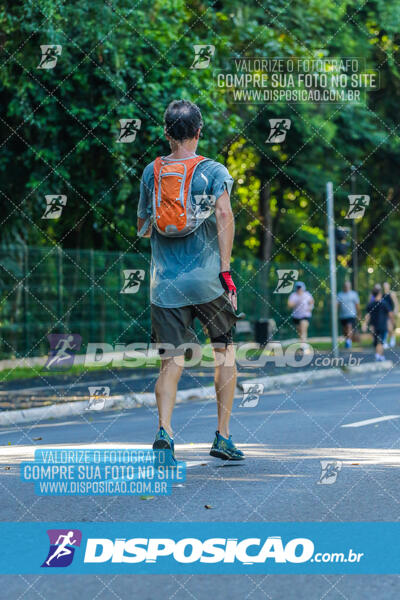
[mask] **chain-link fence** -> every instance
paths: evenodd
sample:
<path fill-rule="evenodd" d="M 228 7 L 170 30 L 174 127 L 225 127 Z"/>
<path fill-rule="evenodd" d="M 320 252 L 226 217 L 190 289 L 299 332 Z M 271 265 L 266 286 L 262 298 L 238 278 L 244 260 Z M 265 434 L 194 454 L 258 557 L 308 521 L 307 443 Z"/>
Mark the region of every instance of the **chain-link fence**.
<path fill-rule="evenodd" d="M 76 333 L 82 335 L 82 349 L 89 342 L 106 342 L 113 345 L 150 341 L 149 257 L 142 254 L 85 250 L 64 250 L 57 247 L 47 248 L 14 247 L 0 251 L 1 271 L 0 275 L 1 295 L 0 309 L 1 337 L 0 354 L 2 358 L 16 356 L 37 356 L 47 354 L 49 346 L 47 338 L 48 333 Z M 318 267 L 306 263 L 290 264 L 263 263 L 257 260 L 236 259 L 232 267 L 234 278 L 239 290 L 239 310 L 245 312 L 247 320 L 254 322 L 261 318 L 273 318 L 277 326 L 276 338 L 283 339 L 296 336 L 287 305 L 288 293 L 276 293 L 278 281 L 277 269 L 298 269 L 298 279 L 304 281 L 315 300 L 315 308 L 309 331 L 310 335 L 330 335 L 330 305 L 328 263 Z M 338 289 L 346 274 L 346 269 L 338 268 Z M 366 300 L 368 286 L 373 283 L 366 280 L 364 294 Z"/>

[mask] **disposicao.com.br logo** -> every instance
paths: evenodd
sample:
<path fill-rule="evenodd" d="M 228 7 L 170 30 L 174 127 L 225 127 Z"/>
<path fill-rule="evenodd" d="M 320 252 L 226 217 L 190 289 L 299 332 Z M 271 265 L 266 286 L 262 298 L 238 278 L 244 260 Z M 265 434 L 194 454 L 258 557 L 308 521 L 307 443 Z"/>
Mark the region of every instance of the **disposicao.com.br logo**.
<path fill-rule="evenodd" d="M 237 562 L 247 565 L 266 562 L 270 560 L 276 563 L 292 563 L 296 564 L 308 562 L 359 562 L 364 553 L 357 553 L 350 549 L 347 554 L 343 552 L 329 553 L 316 553 L 313 541 L 307 538 L 294 538 L 284 544 L 280 536 L 270 536 L 263 540 L 259 538 L 246 538 L 241 540 L 234 538 L 211 538 L 203 540 L 191 537 L 176 540 L 168 538 L 133 538 L 129 539 L 121 538 L 112 539 L 104 538 L 88 538 L 84 558 L 84 563 L 104 563 L 108 562 L 117 563 L 157 563 L 168 557 L 181 564 L 198 563 L 233 563 Z"/>

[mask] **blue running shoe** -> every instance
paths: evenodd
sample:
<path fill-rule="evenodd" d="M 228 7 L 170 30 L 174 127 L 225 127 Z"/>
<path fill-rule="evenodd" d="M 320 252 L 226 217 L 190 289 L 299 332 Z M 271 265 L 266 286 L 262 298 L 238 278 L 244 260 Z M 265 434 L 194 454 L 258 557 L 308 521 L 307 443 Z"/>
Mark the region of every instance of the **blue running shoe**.
<path fill-rule="evenodd" d="M 232 440 L 231 434 L 228 439 L 220 435 L 219 431 L 216 431 L 216 435 L 210 451 L 211 456 L 219 458 L 223 460 L 230 460 L 237 461 L 244 460 L 244 456 L 243 452 L 236 447 Z"/>
<path fill-rule="evenodd" d="M 169 435 L 163 427 L 160 428 L 155 438 L 153 445 L 153 450 L 165 451 L 165 453 L 170 460 L 164 464 L 176 464 L 176 461 L 174 449 L 174 441 Z"/>

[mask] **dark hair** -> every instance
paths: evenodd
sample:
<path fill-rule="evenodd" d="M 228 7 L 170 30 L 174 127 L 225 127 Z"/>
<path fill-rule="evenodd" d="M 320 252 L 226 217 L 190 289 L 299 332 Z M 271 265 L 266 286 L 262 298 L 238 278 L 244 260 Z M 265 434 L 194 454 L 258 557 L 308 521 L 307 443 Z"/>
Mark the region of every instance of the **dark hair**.
<path fill-rule="evenodd" d="M 373 288 L 372 291 L 372 295 L 375 297 L 379 295 L 382 291 L 381 285 L 380 284 L 376 284 Z"/>
<path fill-rule="evenodd" d="M 173 139 L 181 142 L 185 140 L 194 138 L 199 128 L 201 128 L 203 124 L 201 112 L 197 105 L 189 101 L 183 100 L 173 100 L 168 106 L 165 112 L 164 117 L 165 126 L 167 134 Z"/>

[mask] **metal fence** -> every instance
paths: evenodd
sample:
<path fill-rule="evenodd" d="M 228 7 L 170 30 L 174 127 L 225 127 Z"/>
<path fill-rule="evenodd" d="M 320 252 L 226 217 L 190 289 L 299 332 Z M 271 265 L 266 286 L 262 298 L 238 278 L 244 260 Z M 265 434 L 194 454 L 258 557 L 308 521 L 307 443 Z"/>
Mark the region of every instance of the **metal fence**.
<path fill-rule="evenodd" d="M 49 346 L 47 336 L 51 333 L 79 333 L 82 337 L 82 349 L 90 342 L 107 342 L 114 346 L 119 343 L 148 342 L 150 338 L 149 277 L 149 257 L 145 255 L 87 250 L 66 250 L 56 247 L 48 248 L 15 247 L 0 251 L 0 284 L 1 288 L 0 315 L 1 336 L 0 357 L 47 355 Z M 261 318 L 273 318 L 277 325 L 277 338 L 282 339 L 296 336 L 287 305 L 287 294 L 274 293 L 277 283 L 277 269 L 292 268 L 299 270 L 299 279 L 305 282 L 315 299 L 315 308 L 310 328 L 310 335 L 330 335 L 330 308 L 328 264 L 317 267 L 304 263 L 286 265 L 239 259 L 234 261 L 232 269 L 239 292 L 239 310 L 245 312 L 248 320 L 255 321 Z M 123 291 L 126 282 L 123 271 L 136 271 L 135 293 L 127 293 Z M 345 268 L 337 270 L 339 287 L 345 276 Z"/>

